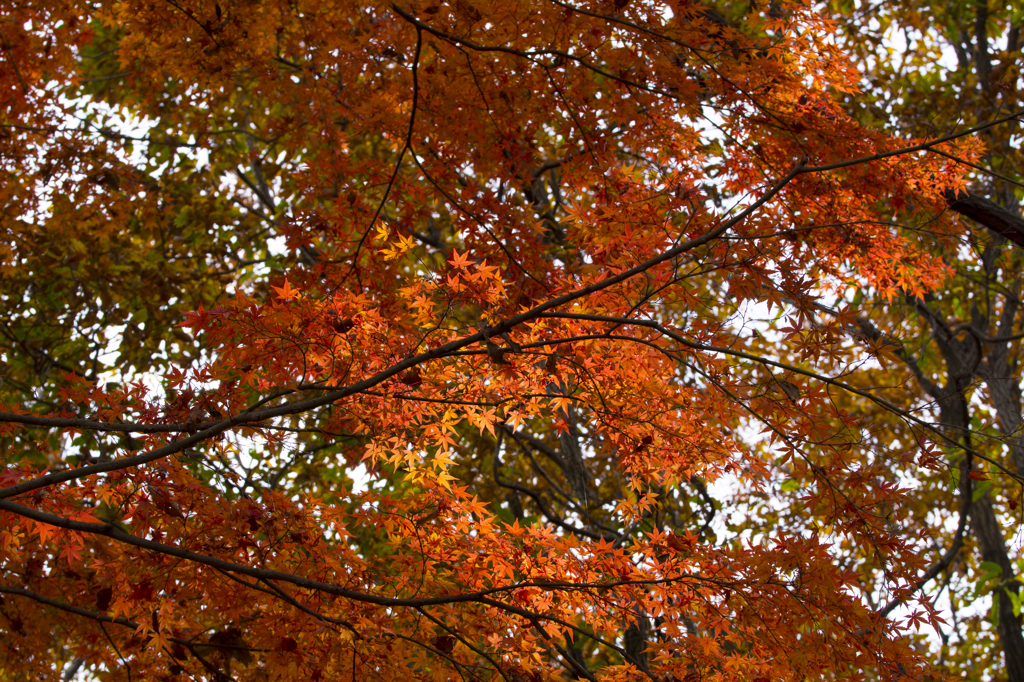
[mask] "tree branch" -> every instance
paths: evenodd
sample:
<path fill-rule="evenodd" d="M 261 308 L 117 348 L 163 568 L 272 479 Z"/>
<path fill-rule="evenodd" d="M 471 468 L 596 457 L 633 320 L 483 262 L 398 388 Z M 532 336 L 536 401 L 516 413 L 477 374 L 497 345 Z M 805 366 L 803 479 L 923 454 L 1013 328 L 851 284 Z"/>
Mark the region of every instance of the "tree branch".
<path fill-rule="evenodd" d="M 958 193 L 953 189 L 943 190 L 943 195 L 947 202 L 950 209 L 964 216 L 969 218 L 1018 245 L 1024 248 L 1024 220 L 1008 211 L 998 204 L 966 190 L 962 190 Z"/>

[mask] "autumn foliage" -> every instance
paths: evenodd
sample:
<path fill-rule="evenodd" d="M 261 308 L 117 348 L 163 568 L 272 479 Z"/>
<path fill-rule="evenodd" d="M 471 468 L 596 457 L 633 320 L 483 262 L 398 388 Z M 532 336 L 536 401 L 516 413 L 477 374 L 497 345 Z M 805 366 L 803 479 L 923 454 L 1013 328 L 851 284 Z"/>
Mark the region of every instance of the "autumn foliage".
<path fill-rule="evenodd" d="M 985 477 L 980 459 L 964 460 L 957 435 L 859 376 L 899 364 L 894 345 L 857 327 L 861 291 L 883 301 L 927 294 L 956 274 L 940 254 L 957 249 L 962 227 L 945 206 L 984 149 L 973 129 L 916 139 L 862 123 L 839 103 L 859 92 L 860 76 L 836 45 L 831 21 L 804 2 L 781 1 L 719 11 L 692 1 L 416 0 L 391 4 L 295 0 L 25 1 L 1 6 L 0 233 L 0 411 L 0 679 L 207 680 L 632 680 L 732 682 L 945 679 L 917 632 L 942 618 L 919 582 L 935 558 L 927 534 L 901 522 L 917 513 L 912 479 L 962 472 L 941 505 L 956 519 L 960 490 Z M 903 424 L 898 441 L 870 435 L 886 419 Z"/>

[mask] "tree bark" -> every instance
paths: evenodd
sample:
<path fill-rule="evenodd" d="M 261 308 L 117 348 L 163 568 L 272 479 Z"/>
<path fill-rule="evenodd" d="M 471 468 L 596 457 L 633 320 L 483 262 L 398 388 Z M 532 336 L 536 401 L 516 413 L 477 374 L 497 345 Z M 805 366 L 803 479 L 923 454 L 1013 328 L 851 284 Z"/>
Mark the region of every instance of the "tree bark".
<path fill-rule="evenodd" d="M 1001 409 L 996 405 L 1002 431 L 1012 438 L 1021 422 L 1019 388 L 1015 392 L 1004 384 L 1010 367 L 998 350 L 1007 343 L 997 343 L 995 349 L 989 354 L 987 363 L 982 363 L 982 337 L 987 337 L 987 320 L 980 319 L 980 314 L 975 313 L 965 338 L 961 341 L 953 329 L 921 299 L 912 299 L 913 304 L 932 328 L 935 340 L 946 365 L 947 381 L 943 387 L 932 386 L 929 392 L 938 404 L 942 426 L 965 446 L 966 464 L 970 463 L 971 438 L 970 423 L 970 408 L 967 391 L 977 375 L 983 378 L 991 377 L 990 390 L 1011 400 L 1016 397 L 1016 416 L 1010 417 L 1014 407 L 1004 401 Z M 998 623 L 997 628 L 1009 682 L 1024 682 L 1024 637 L 1021 618 L 1014 614 L 1012 601 L 1006 593 L 1007 589 L 1017 592 L 1019 588 L 1012 580 L 1014 573 L 1003 532 L 987 492 L 970 505 L 971 530 L 983 559 L 1002 567 L 1001 584 L 992 595 L 997 604 Z M 1007 301 L 999 327 L 1000 334 L 1013 322 L 1017 307 L 1015 302 Z M 964 466 L 961 475 L 961 486 L 970 486 L 969 467 Z"/>

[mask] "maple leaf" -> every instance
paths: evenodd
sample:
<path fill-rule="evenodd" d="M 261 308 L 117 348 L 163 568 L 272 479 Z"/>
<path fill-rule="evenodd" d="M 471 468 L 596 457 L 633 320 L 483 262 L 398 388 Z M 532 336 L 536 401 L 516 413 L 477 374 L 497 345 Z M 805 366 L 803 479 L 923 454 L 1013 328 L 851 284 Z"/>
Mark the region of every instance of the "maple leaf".
<path fill-rule="evenodd" d="M 286 278 L 283 287 L 272 286 L 271 288 L 276 292 L 277 298 L 285 300 L 291 300 L 296 298 L 300 295 L 298 290 L 292 288 L 290 283 Z"/>
<path fill-rule="evenodd" d="M 457 250 L 452 250 L 452 258 L 448 262 L 453 267 L 459 270 L 468 270 L 469 266 L 469 255 L 467 251 L 460 255 Z"/>
<path fill-rule="evenodd" d="M 0 213 L 1 401 L 0 550 L 15 582 L 0 586 L 13 647 L 0 651 L 4 675 L 333 679 L 613 679 L 782 679 L 960 675 L 1023 680 L 987 661 L 1016 661 L 1020 607 L 1014 577 L 1014 479 L 983 472 L 1011 469 L 1021 405 L 1013 377 L 1021 348 L 1015 283 L 1024 233 L 1013 202 L 1017 119 L 993 116 L 1015 99 L 1014 12 L 992 6 L 981 23 L 922 1 L 860 7 L 779 0 L 754 11 L 708 5 L 464 0 L 384 7 L 267 1 L 254 13 L 220 0 L 168 3 L 57 1 L 4 8 L 0 143 L 7 166 Z M 972 632 L 972 646 L 933 652 L 910 632 L 976 595 L 951 581 L 949 601 L 928 601 L 929 580 L 947 574 L 954 558 L 993 600 L 1000 625 Z M 898 60 L 878 61 L 875 16 L 918 37 Z M 937 72 L 934 54 L 966 55 L 955 80 Z"/>

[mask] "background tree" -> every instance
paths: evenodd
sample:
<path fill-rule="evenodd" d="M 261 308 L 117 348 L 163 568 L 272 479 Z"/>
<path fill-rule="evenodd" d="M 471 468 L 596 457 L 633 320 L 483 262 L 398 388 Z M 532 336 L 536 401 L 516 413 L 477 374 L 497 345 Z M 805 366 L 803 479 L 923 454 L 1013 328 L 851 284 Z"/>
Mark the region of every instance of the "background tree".
<path fill-rule="evenodd" d="M 977 471 L 969 505 L 966 486 L 954 476 L 948 484 L 920 479 L 915 485 L 923 501 L 912 524 L 935 543 L 929 590 L 948 607 L 948 626 L 940 628 L 941 658 L 978 676 L 993 675 L 1024 680 L 1024 653 L 1019 596 L 1020 544 L 1019 475 L 1024 469 L 1021 435 L 1020 358 L 1020 251 L 1024 243 L 1024 221 L 1020 218 L 1021 168 L 1018 121 L 984 130 L 985 154 L 970 167 L 971 189 L 945 192 L 949 210 L 958 214 L 962 235 L 959 248 L 937 251 L 955 274 L 946 285 L 922 297 L 906 291 L 892 300 L 879 300 L 866 291 L 850 330 L 864 343 L 890 345 L 907 376 L 898 383 L 916 388 L 916 397 L 905 404 L 932 423 L 939 424 L 964 447 L 947 451 L 948 460 Z M 843 44 L 865 73 L 863 95 L 846 97 L 847 111 L 864 123 L 914 135 L 935 136 L 1021 110 L 1019 75 L 1022 11 L 1019 5 L 980 3 L 905 3 L 897 7 L 863 2 L 857 9 L 837 3 L 831 6 L 842 27 Z M 929 231 L 929 217 L 902 213 L 897 220 Z M 908 433 L 886 433 L 906 445 L 913 441 Z M 885 50 L 884 42 L 902 45 L 895 55 Z M 894 379 L 874 377 L 875 386 Z M 989 598 L 993 604 L 987 614 L 983 606 Z M 945 489 L 945 500 L 933 497 Z"/>
<path fill-rule="evenodd" d="M 907 632 L 939 621 L 919 582 L 931 564 L 935 500 L 904 484 L 949 479 L 974 516 L 986 445 L 946 412 L 968 405 L 962 381 L 930 413 L 870 363 L 909 354 L 863 324 L 865 300 L 894 317 L 903 295 L 921 299 L 948 282 L 962 228 L 944 209 L 967 164 L 986 164 L 977 133 L 1007 124 L 1008 116 L 945 136 L 887 131 L 834 99 L 856 90 L 859 76 L 836 46 L 827 18 L 796 2 L 720 10 L 692 3 L 461 0 L 448 4 L 253 2 L 81 3 L 57 0 L 2 7 L 3 189 L 3 385 L 0 559 L 0 671 L 12 678 L 206 679 L 733 680 L 941 677 L 946 672 Z M 745 492 L 726 507 L 712 484 L 726 476 Z M 896 618 L 886 603 L 911 605 Z"/>

